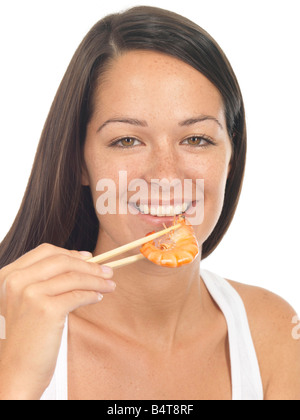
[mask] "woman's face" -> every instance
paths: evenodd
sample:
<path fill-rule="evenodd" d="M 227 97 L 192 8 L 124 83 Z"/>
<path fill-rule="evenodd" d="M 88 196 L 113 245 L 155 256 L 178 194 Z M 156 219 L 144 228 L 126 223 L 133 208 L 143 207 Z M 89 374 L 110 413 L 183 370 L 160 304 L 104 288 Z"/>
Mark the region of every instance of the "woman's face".
<path fill-rule="evenodd" d="M 221 96 L 216 87 L 198 71 L 180 60 L 161 53 L 145 51 L 131 51 L 114 60 L 97 87 L 94 97 L 94 112 L 88 125 L 84 153 L 86 167 L 83 174 L 83 185 L 90 185 L 97 214 L 100 224 L 99 240 L 109 242 L 108 247 L 121 245 L 143 236 L 150 231 L 162 229 L 164 221 L 168 226 L 173 217 L 166 217 L 184 210 L 186 205 L 192 206 L 187 211 L 194 227 L 200 245 L 205 241 L 215 227 L 222 209 L 226 182 L 229 171 L 232 151 L 230 139 L 227 132 L 224 108 Z M 164 186 L 173 184 L 177 189 L 169 189 L 171 202 L 165 203 Z M 194 217 L 198 208 L 204 209 L 204 220 Z M 120 211 L 119 199 L 128 204 L 127 211 Z M 184 191 L 184 180 L 190 180 L 188 191 Z M 108 208 L 108 214 L 100 214 L 103 207 Z M 157 212 L 163 216 L 148 215 L 143 213 L 153 213 Z M 170 204 L 170 207 L 158 208 L 162 204 Z M 114 200 L 117 207 L 111 206 Z M 133 186 L 142 185 L 139 189 Z M 180 195 L 178 187 L 182 187 Z M 153 192 L 158 193 L 154 198 Z"/>

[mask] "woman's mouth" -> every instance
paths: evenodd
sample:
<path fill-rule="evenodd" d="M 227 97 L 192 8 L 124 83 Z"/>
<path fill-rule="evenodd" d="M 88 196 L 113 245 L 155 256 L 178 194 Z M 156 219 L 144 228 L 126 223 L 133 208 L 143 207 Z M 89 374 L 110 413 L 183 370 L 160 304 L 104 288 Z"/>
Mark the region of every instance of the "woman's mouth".
<path fill-rule="evenodd" d="M 198 199 L 193 201 L 188 201 L 181 203 L 177 202 L 173 202 L 172 204 L 153 203 L 129 202 L 128 205 L 133 209 L 129 212 L 135 215 L 140 220 L 148 224 L 159 226 L 163 225 L 170 226 L 174 223 L 174 218 L 181 215 L 187 218 L 188 221 L 195 224 L 201 224 L 201 219 L 200 221 L 196 218 L 200 203 Z"/>
<path fill-rule="evenodd" d="M 133 204 L 133 205 L 141 214 L 154 216 L 155 217 L 171 217 L 181 215 L 183 214 L 190 209 L 193 203 L 194 202 L 189 202 L 191 203 L 186 203 L 174 205 L 154 205 L 142 204 L 136 205 L 138 204 Z"/>

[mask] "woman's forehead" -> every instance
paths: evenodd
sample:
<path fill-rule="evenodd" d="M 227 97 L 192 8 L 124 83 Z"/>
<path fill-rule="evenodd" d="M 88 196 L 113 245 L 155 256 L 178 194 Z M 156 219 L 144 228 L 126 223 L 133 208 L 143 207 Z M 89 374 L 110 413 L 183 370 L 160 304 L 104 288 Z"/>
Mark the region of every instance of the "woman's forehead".
<path fill-rule="evenodd" d="M 150 113 L 160 113 L 179 114 L 177 118 L 184 119 L 186 115 L 211 114 L 217 117 L 223 109 L 223 103 L 221 95 L 217 88 L 201 73 L 186 63 L 174 57 L 154 51 L 130 51 L 114 59 L 102 79 L 100 78 L 94 99 L 95 111 L 101 110 L 101 114 L 106 111 L 123 114 L 136 114 L 136 111 Z M 182 112 L 187 114 L 182 116 Z"/>

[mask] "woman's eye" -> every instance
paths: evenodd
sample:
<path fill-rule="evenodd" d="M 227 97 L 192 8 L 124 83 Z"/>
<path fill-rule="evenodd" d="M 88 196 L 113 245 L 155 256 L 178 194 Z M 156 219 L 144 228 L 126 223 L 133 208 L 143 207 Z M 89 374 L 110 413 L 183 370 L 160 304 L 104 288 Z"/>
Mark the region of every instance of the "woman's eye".
<path fill-rule="evenodd" d="M 138 144 L 139 142 L 137 139 L 129 137 L 127 137 L 114 141 L 111 145 L 112 147 L 129 148 Z"/>
<path fill-rule="evenodd" d="M 183 144 L 187 144 L 191 146 L 195 146 L 202 147 L 208 146 L 209 144 L 213 144 L 215 143 L 211 140 L 202 136 L 193 136 L 188 138 L 183 141 Z"/>
<path fill-rule="evenodd" d="M 186 144 L 190 146 L 198 147 L 202 147 L 203 148 L 208 146 L 211 144 L 215 144 L 212 140 L 203 136 L 193 136 L 183 140 L 182 144 Z M 140 144 L 141 142 L 135 138 L 131 137 L 126 137 L 113 141 L 110 145 L 110 147 L 124 148 L 131 148 Z"/>

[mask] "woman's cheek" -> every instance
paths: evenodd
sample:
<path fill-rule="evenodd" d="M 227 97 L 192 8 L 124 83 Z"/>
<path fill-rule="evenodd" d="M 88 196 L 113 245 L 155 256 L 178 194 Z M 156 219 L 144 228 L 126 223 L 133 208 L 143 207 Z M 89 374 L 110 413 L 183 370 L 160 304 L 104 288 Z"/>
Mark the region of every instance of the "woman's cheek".
<path fill-rule="evenodd" d="M 108 167 L 106 164 L 101 167 L 93 168 L 90 174 L 90 186 L 94 203 L 98 218 L 99 216 L 108 214 L 113 215 L 119 214 L 123 215 L 128 213 L 128 201 L 133 193 L 133 192 L 128 191 L 128 187 L 131 181 L 137 179 L 138 175 L 131 172 L 125 167 L 120 168 Z"/>
<path fill-rule="evenodd" d="M 218 221 L 223 209 L 227 176 L 227 170 L 221 171 L 212 171 L 209 175 L 207 172 L 204 178 L 204 214 L 203 221 L 200 226 L 195 226 L 195 230 L 200 244 L 203 244 L 210 235 L 214 229 Z"/>

